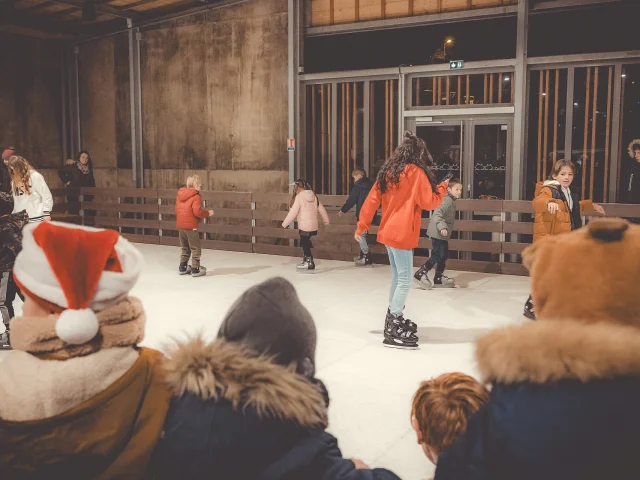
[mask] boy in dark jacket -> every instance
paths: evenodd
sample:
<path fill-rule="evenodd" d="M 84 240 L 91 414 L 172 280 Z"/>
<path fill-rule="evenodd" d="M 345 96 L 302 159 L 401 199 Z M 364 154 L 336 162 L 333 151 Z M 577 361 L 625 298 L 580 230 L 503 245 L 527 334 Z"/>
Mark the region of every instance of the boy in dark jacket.
<path fill-rule="evenodd" d="M 14 316 L 13 302 L 19 291 L 14 281 L 12 272 L 16 256 L 21 251 L 22 231 L 29 218 L 24 211 L 12 215 L 14 204 L 12 195 L 5 192 L 0 192 L 0 310 L 5 330 L 0 336 L 0 348 L 10 348 L 9 322 Z"/>
<path fill-rule="evenodd" d="M 638 455 L 640 448 L 640 411 L 635 400 L 640 396 L 640 319 L 637 286 L 640 281 L 640 228 L 620 219 L 599 219 L 590 221 L 587 227 L 566 234 L 547 236 L 523 251 L 523 262 L 530 272 L 533 298 L 539 321 L 497 329 L 476 342 L 476 357 L 479 370 L 484 380 L 492 384 L 489 400 L 472 418 L 465 434 L 439 457 L 435 480 L 627 480 L 640 478 Z"/>
<path fill-rule="evenodd" d="M 343 459 L 336 438 L 326 432 L 328 417 L 328 394 L 321 381 L 315 379 L 316 328 L 311 315 L 300 302 L 293 286 L 284 278 L 272 278 L 246 291 L 230 309 L 219 330 L 217 340 L 209 343 L 202 339 L 193 339 L 170 350 L 166 364 L 166 380 L 174 395 L 164 428 L 164 436 L 155 455 L 158 480 L 182 478 L 192 480 L 206 479 L 245 480 L 397 480 L 397 476 L 384 469 L 370 469 L 362 462 Z"/>
<path fill-rule="evenodd" d="M 338 214 L 340 217 L 347 213 L 351 208 L 356 207 L 356 220 L 359 220 L 360 212 L 362 206 L 374 184 L 372 180 L 368 178 L 365 169 L 357 167 L 352 173 L 354 184 L 351 190 L 349 197 Z M 361 235 L 360 246 L 360 252 L 359 256 L 354 258 L 355 264 L 357 266 L 371 265 L 372 263 L 367 242 L 367 231 Z"/>
<path fill-rule="evenodd" d="M 429 289 L 433 286 L 451 288 L 455 287 L 454 280 L 444 275 L 449 249 L 448 244 L 454 227 L 456 207 L 454 202 L 462 195 L 462 185 L 459 179 L 450 179 L 447 190 L 447 194 L 439 207 L 435 209 L 428 225 L 427 234 L 431 239 L 432 243 L 432 249 L 430 258 L 425 263 L 414 275 L 414 279 L 420 287 Z M 436 271 L 434 278 L 433 285 L 427 274 L 435 265 Z"/>

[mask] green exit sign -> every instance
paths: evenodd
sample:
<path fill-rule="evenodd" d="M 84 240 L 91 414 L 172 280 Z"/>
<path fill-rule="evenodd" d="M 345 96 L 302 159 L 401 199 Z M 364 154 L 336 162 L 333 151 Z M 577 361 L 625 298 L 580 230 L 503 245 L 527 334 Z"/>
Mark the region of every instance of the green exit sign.
<path fill-rule="evenodd" d="M 450 69 L 460 69 L 464 68 L 464 62 L 462 61 L 450 61 Z"/>

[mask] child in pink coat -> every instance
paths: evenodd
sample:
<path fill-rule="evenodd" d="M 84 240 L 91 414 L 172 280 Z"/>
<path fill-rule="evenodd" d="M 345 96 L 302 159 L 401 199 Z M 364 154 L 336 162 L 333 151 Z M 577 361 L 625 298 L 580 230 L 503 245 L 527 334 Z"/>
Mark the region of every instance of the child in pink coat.
<path fill-rule="evenodd" d="M 301 263 L 296 267 L 300 270 L 315 270 L 315 264 L 311 250 L 312 246 L 311 237 L 316 236 L 318 228 L 318 214 L 322 217 L 323 223 L 329 225 L 329 218 L 326 210 L 312 190 L 310 185 L 306 181 L 299 179 L 294 184 L 293 195 L 290 204 L 290 209 L 289 213 L 281 225 L 286 228 L 296 219 L 298 226 L 300 238 L 300 245 L 303 249 L 304 257 Z"/>

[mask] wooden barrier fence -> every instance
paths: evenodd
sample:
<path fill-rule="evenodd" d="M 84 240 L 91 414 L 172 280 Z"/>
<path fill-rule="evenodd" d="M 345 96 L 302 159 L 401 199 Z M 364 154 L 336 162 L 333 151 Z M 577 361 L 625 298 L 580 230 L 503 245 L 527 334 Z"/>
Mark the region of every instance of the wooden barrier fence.
<path fill-rule="evenodd" d="M 531 242 L 533 230 L 531 201 L 475 200 L 460 199 L 456 202 L 458 214 L 453 237 L 449 244 L 451 255 L 448 265 L 449 269 L 520 275 L 527 275 L 526 269 L 520 264 L 520 253 Z M 179 242 L 175 221 L 175 190 L 122 188 L 53 189 L 55 204 L 53 216 L 56 220 L 115 229 L 131 241 L 141 243 L 178 246 Z M 275 193 L 224 192 L 202 191 L 203 208 L 215 210 L 215 215 L 200 224 L 203 248 L 276 255 L 300 256 L 297 230 L 282 228 L 281 224 L 286 216 L 291 195 Z M 353 238 L 356 223 L 353 211 L 341 217 L 337 213 L 348 197 L 344 196 L 319 195 L 330 216 L 330 225 L 320 227 L 318 236 L 314 238 L 314 254 L 315 258 L 351 261 L 359 252 L 359 247 Z M 640 219 L 640 205 L 610 204 L 604 206 L 609 216 Z M 385 247 L 374 242 L 378 226 L 372 226 L 368 236 L 374 263 L 388 263 Z M 418 267 L 428 258 L 431 242 L 423 230 L 413 263 Z M 421 228 L 426 231 L 430 218 L 423 218 Z"/>

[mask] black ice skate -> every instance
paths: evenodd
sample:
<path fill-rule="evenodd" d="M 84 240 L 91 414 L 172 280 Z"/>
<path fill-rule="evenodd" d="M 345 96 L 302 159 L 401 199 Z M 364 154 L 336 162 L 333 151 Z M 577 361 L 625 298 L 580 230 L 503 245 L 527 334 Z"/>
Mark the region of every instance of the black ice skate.
<path fill-rule="evenodd" d="M 200 266 L 199 268 L 192 268 L 191 272 L 191 276 L 195 278 L 195 277 L 199 277 L 206 276 L 207 269 L 204 267 Z"/>
<path fill-rule="evenodd" d="M 304 257 L 301 263 L 297 265 L 296 269 L 300 272 L 311 272 L 315 271 L 315 265 L 313 257 Z"/>
<path fill-rule="evenodd" d="M 405 320 L 402 315 L 398 316 L 391 315 L 391 317 L 385 326 L 384 337 L 383 344 L 388 347 L 403 349 L 414 349 L 418 348 L 418 337 L 406 328 Z"/>
<path fill-rule="evenodd" d="M 434 287 L 437 288 L 455 288 L 455 282 L 452 278 L 448 277 L 447 276 L 437 272 L 434 278 Z"/>
<path fill-rule="evenodd" d="M 185 263 L 186 264 L 180 264 L 178 273 L 181 275 L 189 275 L 192 273 L 192 269 L 189 265 Z"/>
<path fill-rule="evenodd" d="M 372 265 L 372 262 L 371 257 L 369 253 L 365 254 L 361 251 L 359 256 L 354 258 L 354 262 L 356 267 L 368 266 Z"/>
<path fill-rule="evenodd" d="M 415 332 L 417 331 L 417 324 L 408 319 L 404 318 L 405 317 L 401 314 L 399 317 L 409 331 L 410 330 L 414 335 L 416 340 L 416 342 L 418 338 L 419 337 L 415 336 Z M 394 317 L 395 316 L 390 313 L 390 309 L 388 309 L 385 321 L 385 329 L 389 324 Z"/>
<path fill-rule="evenodd" d="M 4 333 L 0 334 L 0 350 L 11 350 L 10 339 L 10 335 L 8 330 L 7 329 Z"/>
<path fill-rule="evenodd" d="M 536 320 L 535 312 L 534 307 L 531 296 L 530 296 L 525 305 L 523 315 L 527 318 L 531 320 Z"/>
<path fill-rule="evenodd" d="M 433 287 L 432 283 L 428 277 L 428 271 L 423 265 L 414 275 L 414 281 L 419 288 L 428 290 Z"/>

